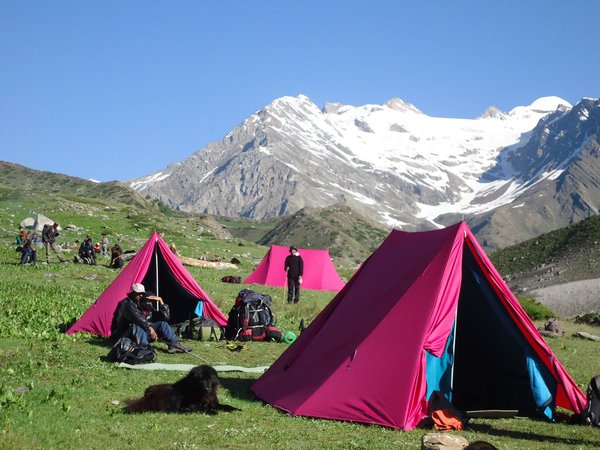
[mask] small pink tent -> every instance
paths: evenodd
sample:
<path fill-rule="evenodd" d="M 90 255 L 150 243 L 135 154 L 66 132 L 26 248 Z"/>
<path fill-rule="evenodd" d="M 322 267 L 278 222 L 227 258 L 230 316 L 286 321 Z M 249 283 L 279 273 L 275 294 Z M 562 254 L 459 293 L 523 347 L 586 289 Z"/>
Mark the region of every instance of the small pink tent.
<path fill-rule="evenodd" d="M 298 249 L 298 252 L 302 258 L 304 263 L 304 271 L 302 288 L 305 289 L 335 291 L 339 291 L 345 284 L 338 274 L 331 260 L 331 258 L 327 250 L 312 249 Z M 243 283 L 246 284 L 260 284 L 270 286 L 282 286 L 287 285 L 286 273 L 284 269 L 285 258 L 289 255 L 289 247 L 285 247 L 273 245 L 258 266 Z"/>
<path fill-rule="evenodd" d="M 115 279 L 82 316 L 66 333 L 71 334 L 78 332 L 84 332 L 98 334 L 104 336 L 110 336 L 110 328 L 115 309 L 119 301 L 125 298 L 133 283 L 142 283 L 146 288 L 161 296 L 171 309 L 171 323 L 177 323 L 187 320 L 196 311 L 200 301 L 203 316 L 211 318 L 220 325 L 226 325 L 227 319 L 206 293 L 202 289 L 173 253 L 158 233 L 154 232 L 146 243 Z"/>
<path fill-rule="evenodd" d="M 359 269 L 347 284 L 299 337 L 252 386 L 253 392 L 267 403 L 295 415 L 369 423 L 407 430 L 414 428 L 427 414 L 428 401 L 433 391 L 440 391 L 458 408 L 464 410 L 518 410 L 520 414 L 537 417 L 551 417 L 557 405 L 579 413 L 585 405 L 586 397 L 561 364 L 491 263 L 465 222 L 444 229 L 414 233 L 393 231 Z"/>

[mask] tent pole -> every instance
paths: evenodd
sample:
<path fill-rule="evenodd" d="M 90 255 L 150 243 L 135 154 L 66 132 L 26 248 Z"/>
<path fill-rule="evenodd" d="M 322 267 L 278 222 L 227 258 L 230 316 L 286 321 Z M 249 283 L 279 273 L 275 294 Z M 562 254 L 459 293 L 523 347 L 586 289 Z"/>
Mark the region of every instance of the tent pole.
<path fill-rule="evenodd" d="M 156 295 L 160 297 L 159 287 L 158 268 L 158 249 L 155 253 L 155 273 Z M 159 302 L 157 299 L 156 304 L 156 309 L 159 310 Z"/>
<path fill-rule="evenodd" d="M 458 310 L 458 303 L 457 305 L 454 323 L 453 332 L 452 355 L 451 377 L 450 382 L 450 395 L 451 397 L 453 392 L 454 386 L 454 372 L 456 353 L 455 354 L 456 348 L 456 338 L 457 328 L 458 322 L 457 324 Z M 452 401 L 451 398 L 448 400 Z"/>

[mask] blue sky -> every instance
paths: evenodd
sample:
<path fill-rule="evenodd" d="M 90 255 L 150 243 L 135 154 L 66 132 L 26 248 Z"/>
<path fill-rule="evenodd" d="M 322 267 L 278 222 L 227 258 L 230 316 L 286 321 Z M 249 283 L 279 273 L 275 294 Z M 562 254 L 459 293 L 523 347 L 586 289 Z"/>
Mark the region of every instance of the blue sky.
<path fill-rule="evenodd" d="M 104 181 L 125 180 L 149 174 L 181 160 L 223 136 L 250 115 L 280 96 L 305 94 L 321 107 L 326 101 L 350 104 L 384 103 L 395 96 L 404 99 L 431 116 L 474 118 L 492 104 L 506 111 L 552 94 L 574 103 L 584 97 L 600 97 L 600 2 L 591 0 L 465 1 L 328 1 L 324 0 L 230 1 L 54 1 L 0 0 L 0 159 L 19 163 L 33 168 Z"/>

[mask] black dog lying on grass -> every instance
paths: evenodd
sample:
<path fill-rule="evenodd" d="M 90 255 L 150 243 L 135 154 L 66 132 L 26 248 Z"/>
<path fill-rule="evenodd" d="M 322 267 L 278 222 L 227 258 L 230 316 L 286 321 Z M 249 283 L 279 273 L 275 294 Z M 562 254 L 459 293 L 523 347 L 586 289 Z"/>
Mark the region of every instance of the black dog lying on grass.
<path fill-rule="evenodd" d="M 172 412 L 206 412 L 210 414 L 216 414 L 217 410 L 231 412 L 239 409 L 231 406 L 218 404 L 217 390 L 220 383 L 217 373 L 213 367 L 206 365 L 202 365 L 193 368 L 185 377 L 173 384 L 163 384 L 153 385 L 147 388 L 142 398 L 125 400 L 126 405 L 125 411 L 131 413 L 151 411 Z"/>

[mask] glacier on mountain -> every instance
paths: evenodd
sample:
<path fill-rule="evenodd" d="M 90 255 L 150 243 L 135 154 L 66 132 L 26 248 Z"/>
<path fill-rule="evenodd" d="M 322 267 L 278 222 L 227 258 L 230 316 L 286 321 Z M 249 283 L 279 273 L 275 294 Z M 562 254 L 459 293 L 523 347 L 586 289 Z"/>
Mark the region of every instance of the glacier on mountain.
<path fill-rule="evenodd" d="M 528 142 L 536 125 L 554 113 L 563 113 L 573 107 L 559 97 L 543 97 L 526 106 L 519 106 L 506 113 L 491 106 L 477 119 L 445 118 L 428 116 L 413 105 L 395 97 L 383 105 L 370 104 L 359 106 L 328 103 L 321 109 L 304 95 L 280 98 L 250 116 L 218 142 L 212 143 L 179 164 L 130 182 L 132 187 L 181 210 L 223 215 L 263 218 L 291 213 L 305 206 L 323 207 L 341 201 L 356 204 L 372 212 L 373 217 L 392 226 L 403 227 L 417 220 L 440 227 L 438 219 L 443 214 L 465 215 L 483 212 L 511 202 L 530 184 L 559 175 L 561 168 L 536 174 L 534 178 L 523 179 L 509 157 Z"/>

